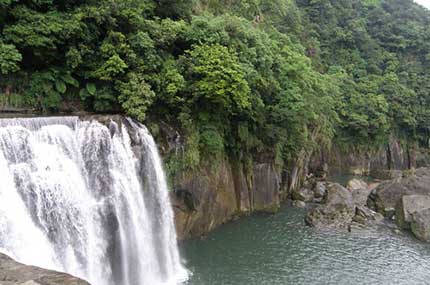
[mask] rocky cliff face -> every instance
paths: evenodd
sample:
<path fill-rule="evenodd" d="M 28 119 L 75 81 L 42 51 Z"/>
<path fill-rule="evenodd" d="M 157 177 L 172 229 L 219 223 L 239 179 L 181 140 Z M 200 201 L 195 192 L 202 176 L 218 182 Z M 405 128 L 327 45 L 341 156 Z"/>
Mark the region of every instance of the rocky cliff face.
<path fill-rule="evenodd" d="M 0 285 L 13 285 L 17 284 L 22 285 L 91 285 L 85 281 L 64 273 L 61 273 L 32 266 L 28 266 L 15 261 L 11 258 L 5 255 L 0 253 Z"/>
<path fill-rule="evenodd" d="M 429 157 L 426 152 L 419 149 L 416 143 L 406 143 L 397 138 L 392 136 L 387 144 L 381 147 L 377 150 L 361 150 L 355 149 L 352 145 L 345 149 L 334 145 L 330 151 L 325 150 L 321 150 L 315 153 L 310 157 L 309 164 L 309 172 L 317 172 L 323 169 L 328 169 L 332 172 L 340 171 L 357 175 L 370 175 L 376 178 L 385 179 L 391 179 L 401 174 L 395 170 L 404 170 L 428 165 L 429 161 Z"/>
<path fill-rule="evenodd" d="M 218 166 L 213 168 L 209 167 L 197 170 L 177 178 L 177 185 L 172 195 L 178 237 L 182 239 L 201 236 L 237 216 L 258 212 L 275 212 L 280 206 L 280 176 L 271 163 L 259 163 L 254 165 L 251 173 L 246 173 L 239 163 L 234 163 L 234 165 L 225 159 Z"/>
<path fill-rule="evenodd" d="M 175 190 L 172 196 L 176 218 L 177 231 L 180 239 L 201 236 L 237 216 L 260 212 L 274 212 L 279 208 L 281 201 L 289 197 L 293 190 L 300 188 L 309 174 L 320 176 L 325 173 L 338 171 L 358 175 L 371 175 L 376 178 L 383 179 L 389 179 L 401 177 L 403 170 L 427 164 L 428 154 L 421 152 L 415 144 L 402 144 L 400 140 L 392 137 L 387 145 L 375 151 L 360 151 L 352 148 L 344 149 L 334 147 L 328 152 L 324 150 L 311 154 L 304 153 L 296 160 L 288 163 L 283 170 L 276 169 L 272 160 L 266 159 L 254 163 L 251 168 L 246 170 L 240 163 L 233 159 L 225 158 L 216 167 L 210 166 L 186 173 L 182 173 L 173 177 Z M 180 136 L 174 129 L 168 126 L 163 126 L 162 145 L 165 153 L 176 152 L 182 148 Z"/>

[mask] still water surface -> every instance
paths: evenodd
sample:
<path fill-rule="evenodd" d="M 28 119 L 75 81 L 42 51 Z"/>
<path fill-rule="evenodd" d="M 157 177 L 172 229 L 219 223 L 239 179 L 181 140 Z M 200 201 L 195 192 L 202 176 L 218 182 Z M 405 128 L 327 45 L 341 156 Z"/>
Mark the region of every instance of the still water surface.
<path fill-rule="evenodd" d="M 394 233 L 387 228 L 360 231 L 356 233 L 342 233 L 330 231 L 322 232 L 305 226 L 303 220 L 305 210 L 284 206 L 278 214 L 271 216 L 260 215 L 244 218 L 221 227 L 212 233 L 204 240 L 190 240 L 181 245 L 188 268 L 194 273 L 189 282 L 190 285 L 235 284 L 382 284 L 430 284 L 430 245 L 419 242 L 409 235 Z"/>

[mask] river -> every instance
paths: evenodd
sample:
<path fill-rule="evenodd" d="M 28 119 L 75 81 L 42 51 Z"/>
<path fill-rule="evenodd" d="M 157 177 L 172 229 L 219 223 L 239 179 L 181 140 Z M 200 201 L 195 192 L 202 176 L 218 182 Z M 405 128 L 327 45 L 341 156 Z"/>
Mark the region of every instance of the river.
<path fill-rule="evenodd" d="M 225 225 L 211 233 L 203 240 L 191 240 L 183 243 L 181 247 L 183 256 L 192 275 L 188 285 L 237 284 L 399 284 L 430 284 L 430 245 L 419 242 L 409 235 L 402 233 L 395 233 L 388 228 L 368 229 L 353 233 L 315 230 L 304 225 L 305 210 L 284 206 L 277 215 L 259 215 L 243 218 Z"/>

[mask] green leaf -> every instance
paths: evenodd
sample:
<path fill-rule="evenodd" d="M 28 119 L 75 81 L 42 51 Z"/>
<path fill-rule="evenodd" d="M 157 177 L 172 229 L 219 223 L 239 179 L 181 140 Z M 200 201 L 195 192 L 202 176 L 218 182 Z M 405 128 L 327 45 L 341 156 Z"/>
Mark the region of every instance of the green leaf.
<path fill-rule="evenodd" d="M 69 74 L 66 74 L 62 76 L 61 79 L 68 84 L 73 86 L 77 88 L 79 87 L 79 82 Z"/>
<path fill-rule="evenodd" d="M 81 89 L 79 93 L 81 100 L 86 100 L 86 97 L 87 99 L 90 95 L 86 89 Z"/>
<path fill-rule="evenodd" d="M 66 92 L 67 88 L 66 84 L 61 80 L 57 80 L 56 82 L 55 80 L 55 86 L 58 92 L 61 92 L 59 93 L 64 94 Z"/>
<path fill-rule="evenodd" d="M 86 86 L 86 90 L 87 90 L 89 94 L 94 95 L 95 95 L 97 88 L 96 90 L 96 85 L 93 83 L 87 83 Z"/>

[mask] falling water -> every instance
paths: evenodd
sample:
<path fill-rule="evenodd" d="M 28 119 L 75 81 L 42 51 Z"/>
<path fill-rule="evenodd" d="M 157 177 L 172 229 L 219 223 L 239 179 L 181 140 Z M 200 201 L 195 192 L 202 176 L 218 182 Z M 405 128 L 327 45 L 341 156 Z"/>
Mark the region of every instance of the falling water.
<path fill-rule="evenodd" d="M 87 280 L 94 285 L 176 284 L 186 279 L 187 273 L 181 264 L 177 246 L 171 206 L 169 200 L 166 180 L 154 140 L 144 126 L 130 120 L 110 121 L 106 125 L 94 120 L 84 121 L 76 117 L 51 117 L 53 118 L 6 119 L 0 120 L 0 250 L 21 262 L 69 273 Z"/>

